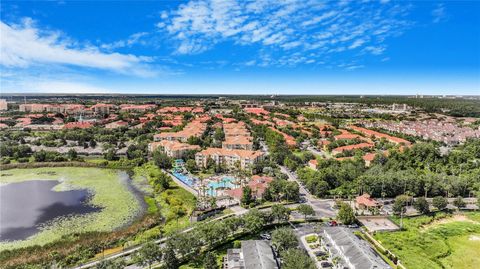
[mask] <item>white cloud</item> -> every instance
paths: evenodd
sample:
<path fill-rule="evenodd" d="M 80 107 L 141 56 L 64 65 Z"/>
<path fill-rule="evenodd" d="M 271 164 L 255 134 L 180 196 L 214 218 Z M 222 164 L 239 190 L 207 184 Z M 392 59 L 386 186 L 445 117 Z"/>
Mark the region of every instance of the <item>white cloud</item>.
<path fill-rule="evenodd" d="M 376 1 L 359 4 L 350 1 L 338 2 L 327 2 L 318 0 L 308 1 L 246 1 L 224 0 L 191 0 L 161 18 L 162 28 L 171 39 L 169 44 L 174 46 L 176 54 L 191 54 L 202 53 L 224 42 L 232 42 L 237 45 L 244 46 L 259 46 L 267 49 L 268 54 L 257 49 L 258 56 L 257 65 L 288 64 L 304 63 L 309 60 L 320 62 L 330 54 L 346 53 L 349 49 L 360 52 L 366 51 L 374 55 L 382 54 L 385 49 L 384 43 L 387 38 L 401 34 L 410 24 L 404 17 L 408 12 L 410 6 L 386 2 L 381 5 Z M 280 61 L 283 55 L 294 58 L 288 60 Z M 301 52 L 304 58 L 298 57 L 293 57 L 296 52 Z M 357 57 L 366 53 L 358 53 Z M 309 52 L 315 52 L 312 57 Z"/>
<path fill-rule="evenodd" d="M 146 57 L 141 57 L 129 54 L 111 53 L 102 52 L 99 48 L 92 46 L 85 46 L 81 47 L 78 43 L 69 39 L 62 32 L 43 31 L 35 26 L 31 19 L 25 19 L 22 24 L 7 24 L 0 21 L 0 64 L 5 67 L 10 68 L 25 68 L 35 65 L 49 64 L 74 66 L 108 70 L 123 73 L 127 73 L 142 76 L 150 76 L 156 74 L 145 65 L 153 59 Z"/>
<path fill-rule="evenodd" d="M 112 43 L 104 44 L 101 45 L 101 48 L 105 49 L 110 51 L 118 48 L 131 47 L 132 45 L 139 44 L 145 44 L 145 42 L 141 41 L 141 37 L 142 38 L 148 35 L 148 33 L 146 32 L 141 32 L 130 35 L 128 39 L 124 40 L 120 40 Z"/>
<path fill-rule="evenodd" d="M 358 39 L 354 41 L 348 48 L 349 49 L 353 49 L 357 48 L 361 46 L 365 43 L 365 40 L 361 39 Z"/>
<path fill-rule="evenodd" d="M 435 9 L 431 12 L 433 19 L 433 23 L 438 23 L 446 20 L 447 18 L 447 16 L 444 4 L 437 4 Z"/>

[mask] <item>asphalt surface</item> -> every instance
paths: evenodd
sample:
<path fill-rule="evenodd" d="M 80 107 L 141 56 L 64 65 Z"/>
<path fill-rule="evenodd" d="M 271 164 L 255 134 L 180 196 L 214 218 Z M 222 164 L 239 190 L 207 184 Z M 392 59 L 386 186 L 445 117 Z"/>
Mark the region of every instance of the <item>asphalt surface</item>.
<path fill-rule="evenodd" d="M 302 185 L 294 173 L 290 172 L 286 167 L 280 165 L 281 172 L 288 176 L 288 180 L 297 182 L 299 185 L 299 190 L 301 195 L 307 200 L 307 204 L 311 205 L 315 212 L 317 217 L 321 217 L 332 218 L 336 216 L 336 211 L 334 208 L 333 210 L 334 202 L 332 199 L 319 199 L 310 194 L 306 188 Z"/>

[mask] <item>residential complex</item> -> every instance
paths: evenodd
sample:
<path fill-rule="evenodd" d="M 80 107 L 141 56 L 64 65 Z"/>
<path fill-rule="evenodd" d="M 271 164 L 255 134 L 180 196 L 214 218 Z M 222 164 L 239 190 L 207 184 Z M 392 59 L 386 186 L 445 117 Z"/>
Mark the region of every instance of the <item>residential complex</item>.
<path fill-rule="evenodd" d="M 391 267 L 386 263 L 382 259 L 368 244 L 367 242 L 363 241 L 358 238 L 346 228 L 340 227 L 334 227 L 330 228 L 325 228 L 323 234 L 322 243 L 327 246 L 327 248 L 329 255 L 340 258 L 334 268 L 365 269 L 390 269 Z"/>
<path fill-rule="evenodd" d="M 373 121 L 375 122 L 367 121 L 362 121 L 361 124 L 368 128 L 381 128 L 390 131 L 423 138 L 427 140 L 430 139 L 435 141 L 442 142 L 448 145 L 453 145 L 464 142 L 469 138 L 480 138 L 480 127 L 473 128 L 467 124 L 460 125 L 456 120 L 449 118 L 444 120 L 432 119 L 413 121 Z"/>
<path fill-rule="evenodd" d="M 184 127 L 182 131 L 176 132 L 165 132 L 157 134 L 154 137 L 154 141 L 169 140 L 169 141 L 178 140 L 178 141 L 186 143 L 190 137 L 198 137 L 202 136 L 206 129 L 207 125 L 204 123 L 197 120 L 196 120 L 189 123 Z"/>
<path fill-rule="evenodd" d="M 195 160 L 198 167 L 207 167 L 209 159 L 212 159 L 216 165 L 224 165 L 228 168 L 233 168 L 238 167 L 242 169 L 250 168 L 257 162 L 263 159 L 264 153 L 260 151 L 242 150 L 234 150 L 222 148 L 207 148 L 195 154 Z"/>
<path fill-rule="evenodd" d="M 228 249 L 227 254 L 224 259 L 223 265 L 223 269 L 278 269 L 279 267 L 277 262 L 274 256 L 273 251 L 270 246 L 266 241 L 256 240 L 241 241 L 241 248 L 235 249 Z"/>
<path fill-rule="evenodd" d="M 175 140 L 162 140 L 158 142 L 153 142 L 149 144 L 148 148 L 149 152 L 152 152 L 158 149 L 162 152 L 166 153 L 169 157 L 177 159 L 182 158 L 183 158 L 186 153 L 190 151 L 201 150 L 200 146 L 196 145 L 191 145 L 184 143 L 179 142 Z"/>
<path fill-rule="evenodd" d="M 237 123 L 229 123 L 223 124 L 224 134 L 225 132 L 225 141 L 222 142 L 222 147 L 228 149 L 253 150 L 253 139 L 250 134 L 250 133 L 243 122 Z"/>

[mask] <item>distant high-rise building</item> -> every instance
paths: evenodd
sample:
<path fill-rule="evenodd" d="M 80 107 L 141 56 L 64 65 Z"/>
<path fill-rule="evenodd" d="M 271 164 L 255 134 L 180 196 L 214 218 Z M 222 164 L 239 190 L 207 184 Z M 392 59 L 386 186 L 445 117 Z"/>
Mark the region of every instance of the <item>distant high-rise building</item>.
<path fill-rule="evenodd" d="M 8 108 L 8 107 L 6 99 L 0 99 L 0 109 L 1 111 L 9 109 Z"/>

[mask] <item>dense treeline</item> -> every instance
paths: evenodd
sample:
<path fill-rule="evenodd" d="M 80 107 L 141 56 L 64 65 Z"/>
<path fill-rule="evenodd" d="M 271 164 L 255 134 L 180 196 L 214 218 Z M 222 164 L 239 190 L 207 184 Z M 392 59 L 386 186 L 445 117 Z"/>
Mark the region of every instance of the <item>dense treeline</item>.
<path fill-rule="evenodd" d="M 324 197 L 333 195 L 347 197 L 367 192 L 376 197 L 393 197 L 405 193 L 415 196 L 424 196 L 428 197 L 441 196 L 453 197 L 458 196 L 471 196 L 480 191 L 480 140 L 471 140 L 446 155 L 442 156 L 436 146 L 430 143 L 419 143 L 401 152 L 390 150 L 388 157 L 378 154 L 369 168 L 365 167 L 363 160 L 359 157 L 349 160 L 340 162 L 332 159 L 319 161 L 317 170 L 306 168 L 297 169 L 298 176 L 312 193 L 320 197 Z"/>

